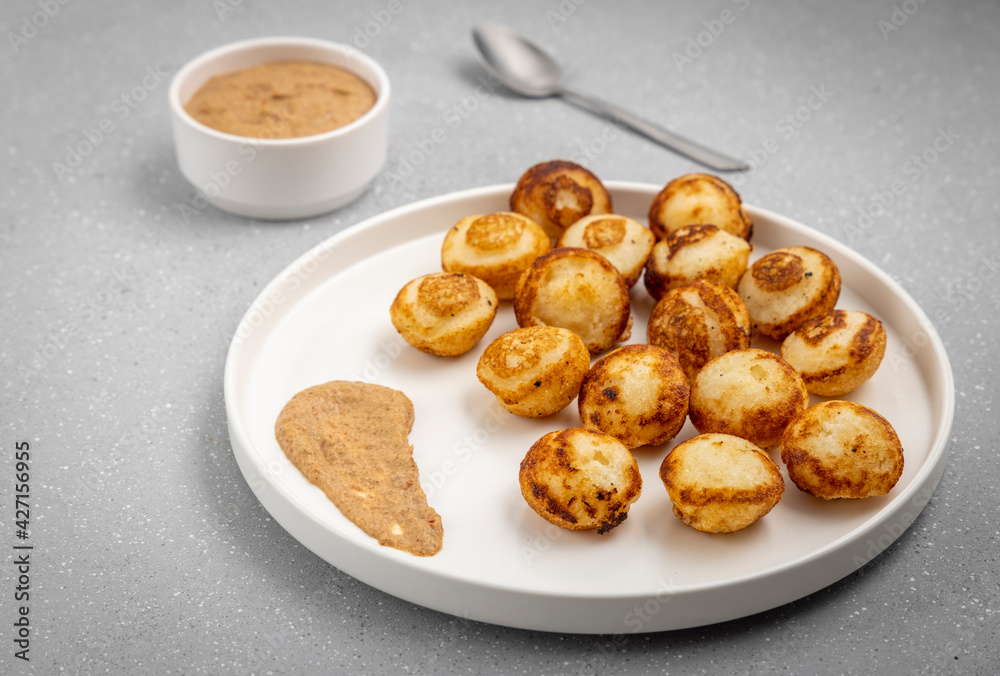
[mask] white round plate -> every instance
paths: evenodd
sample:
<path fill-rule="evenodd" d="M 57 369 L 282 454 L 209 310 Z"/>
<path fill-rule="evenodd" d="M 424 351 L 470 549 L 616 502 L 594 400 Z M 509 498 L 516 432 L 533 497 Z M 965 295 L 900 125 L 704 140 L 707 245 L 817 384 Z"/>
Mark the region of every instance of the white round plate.
<path fill-rule="evenodd" d="M 483 346 L 516 325 L 510 303 L 502 303 L 494 325 L 478 347 L 458 358 L 436 358 L 405 345 L 391 324 L 388 309 L 398 290 L 413 277 L 440 270 L 440 246 L 445 232 L 462 216 L 506 210 L 512 184 L 448 194 L 390 211 L 336 235 L 301 257 L 269 284 L 246 313 L 231 344 L 225 371 L 225 394 L 230 437 L 239 467 L 263 506 L 296 539 L 325 560 L 358 579 L 408 601 L 451 614 L 507 626 L 550 631 L 611 634 L 668 630 L 724 621 L 763 611 L 808 595 L 853 572 L 892 543 L 925 507 L 941 476 L 954 406 L 954 384 L 945 351 L 928 318 L 903 290 L 875 266 L 841 244 L 798 223 L 757 208 L 745 207 L 754 224 L 752 260 L 777 247 L 806 244 L 833 257 L 844 279 L 838 308 L 864 310 L 881 319 L 888 332 L 887 354 L 876 376 L 846 397 L 880 411 L 896 428 L 905 450 L 905 472 L 889 495 L 860 501 L 820 501 L 801 492 L 786 478 L 785 496 L 769 515 L 743 532 L 708 536 L 684 525 L 674 515 L 657 471 L 670 447 L 696 434 L 689 421 L 676 440 L 664 446 L 636 450 L 645 488 L 622 525 L 605 535 L 561 530 L 534 514 L 519 494 L 518 465 L 531 444 L 548 431 L 579 425 L 575 403 L 550 419 L 528 420 L 506 413 L 476 378 L 475 367 Z M 444 522 L 444 546 L 436 556 L 423 558 L 379 545 L 342 516 L 332 503 L 289 463 L 274 439 L 273 424 L 282 406 L 299 390 L 332 380 L 364 380 L 399 389 L 414 402 L 416 421 L 410 437 L 425 492 Z M 616 212 L 643 221 L 658 186 L 608 181 Z M 640 283 L 632 292 L 634 325 L 630 342 L 644 342 L 652 301 Z M 776 342 L 756 345 L 775 350 Z"/>

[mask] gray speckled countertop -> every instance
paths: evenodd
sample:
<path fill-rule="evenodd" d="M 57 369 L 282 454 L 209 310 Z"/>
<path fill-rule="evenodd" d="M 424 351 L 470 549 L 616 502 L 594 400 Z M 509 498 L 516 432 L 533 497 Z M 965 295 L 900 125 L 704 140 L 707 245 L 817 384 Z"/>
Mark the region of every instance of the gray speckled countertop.
<path fill-rule="evenodd" d="M 252 0 L 123 4 L 104 1 L 9 0 L 0 9 L 3 155 L 0 177 L 1 541 L 7 550 L 0 580 L 0 672 L 42 674 L 579 673 L 995 673 L 1000 663 L 1000 478 L 997 394 L 1000 155 L 1000 7 L 995 2 L 914 0 L 843 3 L 740 0 L 700 3 L 581 0 L 500 3 L 405 0 L 363 48 L 386 67 L 393 82 L 391 149 L 386 171 L 358 201 L 334 214 L 288 223 L 256 222 L 207 209 L 185 222 L 178 207 L 194 194 L 175 165 L 165 93 L 170 74 L 205 49 L 238 39 L 286 33 L 349 42 L 388 5 L 383 1 L 265 3 Z M 945 475 L 928 506 L 896 543 L 861 570 L 806 598 L 752 617 L 703 628 L 623 637 L 560 635 L 503 628 L 445 615 L 395 599 L 345 575 L 301 546 L 265 513 L 244 480 L 230 451 L 222 389 L 223 364 L 236 323 L 265 284 L 309 247 L 365 218 L 414 200 L 465 188 L 514 181 L 531 163 L 557 157 L 578 158 L 603 178 L 659 183 L 699 167 L 631 134 L 604 135 L 604 123 L 556 100 L 525 101 L 497 92 L 479 98 L 469 28 L 482 19 L 510 24 L 548 46 L 569 69 L 572 83 L 709 144 L 751 159 L 756 168 L 736 183 L 745 201 L 794 218 L 853 246 L 899 282 L 935 321 L 954 368 L 957 404 Z M 16 659 L 15 448 L 26 440 L 31 452 L 30 663 Z M 53 167 L 107 118 L 114 125 L 68 173 Z M 401 164 L 438 127 L 447 132 L 411 174 Z M 725 11 L 730 20 L 716 36 L 706 32 Z"/>

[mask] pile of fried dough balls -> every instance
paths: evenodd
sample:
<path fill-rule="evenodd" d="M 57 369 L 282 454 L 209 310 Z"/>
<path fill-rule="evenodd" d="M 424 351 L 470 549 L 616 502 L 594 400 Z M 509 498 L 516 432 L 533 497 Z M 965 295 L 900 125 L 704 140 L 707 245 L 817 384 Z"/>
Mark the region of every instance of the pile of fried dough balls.
<path fill-rule="evenodd" d="M 677 436 L 688 419 L 699 434 L 676 445 L 663 460 L 659 474 L 679 520 L 699 531 L 724 534 L 748 527 L 772 510 L 784 493 L 784 479 L 770 452 L 779 449 L 790 479 L 802 491 L 823 499 L 868 497 L 887 494 L 902 474 L 903 451 L 893 427 L 879 414 L 859 404 L 834 399 L 810 406 L 809 396 L 844 396 L 872 377 L 885 354 L 887 334 L 880 321 L 865 312 L 835 309 L 842 283 L 837 265 L 825 253 L 801 245 L 777 249 L 750 263 L 752 225 L 734 188 L 718 177 L 697 173 L 671 180 L 651 202 L 647 226 L 614 212 L 610 193 L 594 174 L 576 163 L 556 160 L 534 165 L 521 176 L 504 212 L 465 216 L 446 233 L 441 250 L 441 270 L 406 283 L 389 310 L 393 324 L 409 345 L 429 354 L 454 357 L 470 351 L 489 330 L 501 301 L 511 301 L 519 328 L 499 336 L 483 350 L 477 366 L 477 379 L 513 414 L 534 419 L 553 415 L 577 399 L 581 426 L 549 432 L 529 449 L 520 466 L 519 481 L 523 498 L 540 516 L 564 529 L 606 532 L 623 522 L 643 486 L 633 450 L 664 446 Z M 631 338 L 631 290 L 641 280 L 656 304 L 648 320 L 646 343 L 613 347 Z M 781 342 L 779 353 L 750 345 L 756 336 Z"/>

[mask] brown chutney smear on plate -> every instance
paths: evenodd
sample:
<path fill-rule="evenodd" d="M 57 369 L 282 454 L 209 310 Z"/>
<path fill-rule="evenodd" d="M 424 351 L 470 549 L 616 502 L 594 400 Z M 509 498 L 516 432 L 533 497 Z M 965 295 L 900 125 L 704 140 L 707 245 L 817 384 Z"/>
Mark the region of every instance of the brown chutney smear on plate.
<path fill-rule="evenodd" d="M 239 136 L 267 139 L 285 139 L 319 134 L 342 127 L 358 119 L 374 106 L 377 97 L 372 87 L 355 73 L 331 64 L 313 61 L 285 60 L 269 62 L 215 76 L 208 80 L 185 105 L 185 110 L 197 121 L 216 130 Z"/>
<path fill-rule="evenodd" d="M 276 439 L 289 460 L 308 480 L 322 490 L 344 516 L 381 544 L 420 556 L 434 555 L 442 548 L 443 530 L 440 516 L 429 505 L 419 482 L 418 470 L 408 438 L 414 419 L 413 403 L 400 391 L 374 384 L 345 381 L 333 381 L 300 391 L 284 406 L 275 423 Z"/>

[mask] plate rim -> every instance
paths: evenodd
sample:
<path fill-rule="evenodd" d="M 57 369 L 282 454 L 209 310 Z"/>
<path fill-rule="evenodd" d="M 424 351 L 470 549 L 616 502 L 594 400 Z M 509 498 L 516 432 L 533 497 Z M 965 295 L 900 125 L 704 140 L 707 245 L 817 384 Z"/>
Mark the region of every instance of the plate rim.
<path fill-rule="evenodd" d="M 955 406 L 954 380 L 946 350 L 931 320 L 904 288 L 878 266 L 840 241 L 791 218 L 760 207 L 743 204 L 751 216 L 757 215 L 818 240 L 837 256 L 847 256 L 906 303 L 906 309 L 925 330 L 942 392 L 937 430 L 926 459 L 910 483 L 881 510 L 853 530 L 803 556 L 764 569 L 723 580 L 685 585 L 673 594 L 687 597 L 723 592 L 745 584 L 786 575 L 797 569 L 818 565 L 850 544 L 864 539 L 900 515 L 908 517 L 888 543 L 862 562 L 852 560 L 850 569 L 817 586 L 805 595 L 833 584 L 877 556 L 901 535 L 927 504 L 943 473 Z M 469 617 L 468 609 L 463 613 L 389 587 L 394 585 L 377 584 L 344 568 L 303 540 L 289 524 L 291 507 L 317 526 L 324 525 L 311 508 L 279 482 L 266 483 L 267 470 L 258 454 L 248 452 L 254 446 L 247 433 L 238 423 L 236 371 L 244 342 L 240 331 L 251 322 L 257 307 L 277 292 L 293 272 L 345 242 L 402 216 L 468 200 L 499 197 L 513 190 L 513 182 L 465 189 L 422 199 L 375 214 L 322 240 L 289 264 L 263 288 L 240 319 L 227 353 L 224 375 L 224 394 L 231 445 L 242 475 L 264 508 L 299 542 L 329 563 L 358 579 L 395 596 L 426 607 Z M 433 578 L 436 584 L 460 585 L 490 596 L 499 594 L 566 601 L 573 605 L 591 602 L 613 602 L 620 606 L 650 599 L 650 591 L 625 593 L 597 591 L 585 594 L 565 589 L 541 593 L 504 583 L 464 578 L 420 564 L 422 560 L 359 538 L 355 540 L 342 539 L 342 545 L 362 545 L 366 559 L 373 556 L 403 566 L 410 576 Z M 500 625 L 550 631 L 610 633 L 604 626 L 552 628 L 548 622 L 510 622 L 508 610 L 502 618 L 480 613 L 478 619 Z M 604 181 L 616 202 L 626 195 L 637 198 L 650 198 L 663 186 L 631 181 Z M 637 631 L 660 631 L 709 624 L 763 611 L 802 597 L 803 593 L 787 599 L 740 614 L 670 627 L 650 623 Z M 409 239 L 386 246 L 383 251 L 407 243 Z M 286 504 L 277 504 L 274 495 L 279 496 Z M 920 368 L 925 380 L 931 375 Z"/>

